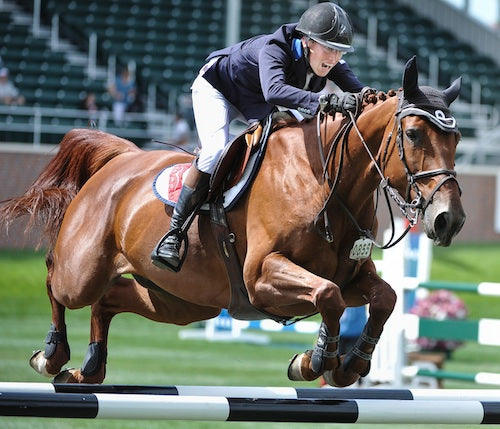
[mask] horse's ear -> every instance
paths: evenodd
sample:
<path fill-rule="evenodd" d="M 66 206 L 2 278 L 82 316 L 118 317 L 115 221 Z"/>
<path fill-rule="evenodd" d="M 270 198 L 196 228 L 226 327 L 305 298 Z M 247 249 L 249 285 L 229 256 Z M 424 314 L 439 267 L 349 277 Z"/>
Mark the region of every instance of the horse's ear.
<path fill-rule="evenodd" d="M 418 73 L 416 61 L 416 56 L 413 56 L 406 64 L 403 79 L 403 88 L 405 95 L 405 99 L 409 99 L 414 95 L 419 94 L 418 81 Z"/>
<path fill-rule="evenodd" d="M 459 77 L 446 89 L 443 92 L 444 99 L 448 106 L 457 98 L 460 93 L 462 77 Z"/>

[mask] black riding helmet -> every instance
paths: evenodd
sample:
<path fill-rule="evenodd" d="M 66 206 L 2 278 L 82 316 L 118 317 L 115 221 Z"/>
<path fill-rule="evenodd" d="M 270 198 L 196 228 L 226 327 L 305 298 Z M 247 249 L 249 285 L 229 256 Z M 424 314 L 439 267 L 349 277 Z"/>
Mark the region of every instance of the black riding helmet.
<path fill-rule="evenodd" d="M 351 22 L 346 12 L 339 6 L 333 3 L 327 2 L 319 3 L 311 7 L 303 13 L 296 27 L 296 31 L 322 45 L 345 52 L 350 52 L 354 51 L 352 44 L 353 32 Z"/>

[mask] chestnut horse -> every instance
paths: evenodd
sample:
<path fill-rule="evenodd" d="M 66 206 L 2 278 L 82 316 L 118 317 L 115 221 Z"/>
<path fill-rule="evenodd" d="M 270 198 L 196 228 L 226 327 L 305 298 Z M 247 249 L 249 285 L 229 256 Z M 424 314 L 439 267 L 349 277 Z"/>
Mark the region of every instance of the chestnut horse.
<path fill-rule="evenodd" d="M 251 186 L 227 216 L 234 236 L 250 303 L 259 310 L 285 320 L 319 313 L 322 320 L 315 348 L 295 356 L 287 369 L 290 380 L 313 380 L 322 375 L 331 385 L 348 386 L 369 372 L 371 355 L 397 300 L 391 287 L 378 276 L 370 254 L 377 227 L 374 194 L 380 184 L 413 224 L 420 215 L 425 232 L 438 245 L 448 246 L 465 221 L 454 165 L 455 151 L 460 135 L 448 108 L 460 91 L 460 79 L 443 91 L 419 85 L 416 61 L 414 57 L 406 64 L 402 90 L 392 96 L 367 96 L 356 122 L 337 113 L 337 117 L 320 114 L 316 119 L 288 125 L 271 134 L 261 166 Z M 191 155 L 168 151 L 144 152 L 127 140 L 95 130 L 77 129 L 69 131 L 60 144 L 59 151 L 25 195 L 4 202 L 0 215 L 5 223 L 27 213 L 43 222 L 48 242 L 46 285 L 52 308 L 52 322 L 44 351 L 35 352 L 30 362 L 35 371 L 60 381 L 83 383 L 102 383 L 105 377 L 108 329 L 112 318 L 120 312 L 133 312 L 155 321 L 182 325 L 214 317 L 230 303 L 231 293 L 227 273 L 206 213 L 200 212 L 188 230 L 189 246 L 182 270 L 176 274 L 153 266 L 149 255 L 169 224 L 170 207 L 166 209 L 152 192 L 152 183 L 159 171 L 172 164 L 193 161 Z M 69 358 L 64 308 L 74 309 L 91 305 L 90 345 L 81 369 L 59 372 Z M 339 319 L 346 307 L 369 304 L 369 319 L 356 345 L 346 355 L 338 356 Z M 150 288 L 142 287 L 135 278 L 147 279 Z"/>

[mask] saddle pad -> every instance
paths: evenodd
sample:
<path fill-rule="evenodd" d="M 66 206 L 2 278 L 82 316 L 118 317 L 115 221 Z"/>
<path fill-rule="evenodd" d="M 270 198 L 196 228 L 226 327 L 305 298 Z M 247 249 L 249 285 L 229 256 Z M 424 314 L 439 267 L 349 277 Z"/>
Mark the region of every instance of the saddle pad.
<path fill-rule="evenodd" d="M 164 169 L 157 175 L 153 182 L 153 191 L 156 197 L 165 204 L 174 207 L 177 201 L 182 187 L 184 176 L 191 164 L 190 162 L 185 164 L 175 164 Z M 255 151 L 250 157 L 246 168 L 240 181 L 223 193 L 223 206 L 225 210 L 229 210 L 235 205 L 239 198 L 244 192 L 250 183 L 256 171 L 256 165 L 260 151 Z M 208 212 L 209 206 L 205 203 L 200 209 Z"/>

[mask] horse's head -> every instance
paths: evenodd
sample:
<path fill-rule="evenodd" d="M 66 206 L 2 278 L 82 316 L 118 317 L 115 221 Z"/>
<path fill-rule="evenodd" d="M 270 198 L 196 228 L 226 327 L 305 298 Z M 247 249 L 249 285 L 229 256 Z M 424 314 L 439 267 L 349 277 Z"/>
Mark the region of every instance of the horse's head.
<path fill-rule="evenodd" d="M 461 193 L 454 168 L 456 148 L 459 138 L 459 133 L 455 118 L 451 115 L 449 107 L 460 93 L 461 79 L 455 80 L 451 86 L 443 91 L 428 87 L 418 87 L 418 75 L 415 56 L 406 65 L 403 81 L 403 91 L 400 95 L 398 109 L 396 113 L 397 123 L 396 143 L 403 166 L 406 179 L 406 201 L 412 201 L 412 206 L 421 210 L 424 229 L 429 238 L 433 239 L 436 245 L 448 246 L 454 237 L 460 230 L 465 220 L 465 215 L 460 198 Z M 402 188 L 397 190 L 405 192 Z"/>

